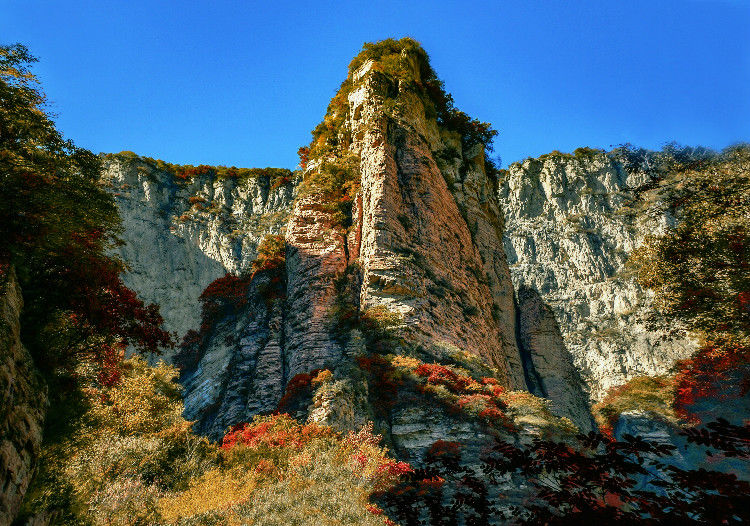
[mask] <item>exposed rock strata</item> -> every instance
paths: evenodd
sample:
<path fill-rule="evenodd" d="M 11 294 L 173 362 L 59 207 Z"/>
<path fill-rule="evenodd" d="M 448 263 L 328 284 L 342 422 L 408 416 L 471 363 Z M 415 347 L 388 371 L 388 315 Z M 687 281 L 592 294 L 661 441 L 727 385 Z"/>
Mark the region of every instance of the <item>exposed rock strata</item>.
<path fill-rule="evenodd" d="M 20 341 L 20 317 L 23 301 L 13 268 L 0 268 L 0 525 L 9 525 L 17 513 L 35 470 L 42 440 L 43 422 L 47 404 L 46 391 L 43 381 L 35 369 L 31 357 Z"/>
<path fill-rule="evenodd" d="M 551 155 L 512 164 L 498 192 L 506 220 L 504 243 L 515 288 L 533 290 L 552 309 L 564 341 L 565 349 L 559 348 L 559 342 L 547 342 L 534 352 L 558 371 L 564 370 L 567 352 L 589 388 L 592 400 L 600 400 L 609 388 L 623 383 L 634 376 L 664 374 L 675 360 L 687 357 L 695 348 L 691 341 L 682 339 L 666 340 L 662 329 L 653 330 L 646 322 L 651 312 L 652 293 L 642 288 L 624 272 L 627 257 L 646 235 L 658 233 L 667 225 L 669 218 L 662 214 L 635 214 L 630 205 L 636 197 L 633 190 L 648 182 L 650 175 L 642 171 L 628 171 L 614 158 L 602 152 L 574 156 Z"/>
<path fill-rule="evenodd" d="M 286 224 L 295 190 L 294 185 L 283 185 L 273 190 L 267 177 L 238 179 L 229 177 L 220 178 L 200 174 L 187 181 L 178 179 L 168 171 L 160 169 L 146 159 L 119 154 L 105 157 L 104 178 L 115 195 L 123 224 L 123 245 L 117 251 L 130 268 L 123 276 L 124 283 L 137 292 L 144 301 L 159 304 L 167 331 L 176 333 L 179 339 L 190 329 L 196 328 L 200 323 L 200 305 L 198 298 L 207 285 L 228 272 L 236 274 L 246 269 L 257 255 L 257 245 L 265 235 L 281 233 Z M 168 350 L 164 356 L 168 359 L 172 356 Z"/>
<path fill-rule="evenodd" d="M 352 135 L 356 138 L 353 147 L 360 154 L 363 199 L 362 241 L 359 253 L 363 272 L 362 309 L 382 306 L 403 316 L 404 333 L 410 340 L 427 344 L 446 343 L 481 356 L 504 374 L 506 385 L 523 388 L 519 357 L 514 335 L 514 312 L 511 283 L 502 253 L 490 248 L 500 246 L 502 220 L 481 163 L 465 155 L 471 153 L 482 160 L 482 152 L 462 152 L 457 134 L 441 133 L 434 119 L 427 119 L 421 100 L 413 93 L 401 91 L 397 81 L 365 64 L 354 76 L 359 79 L 358 87 L 349 95 Z M 389 115 L 382 106 L 386 95 L 396 91 L 401 110 Z M 436 159 L 449 145 L 456 156 L 440 167 Z"/>
<path fill-rule="evenodd" d="M 645 324 L 652 296 L 621 272 L 628 255 L 647 233 L 663 228 L 667 217 L 634 217 L 628 207 L 635 188 L 649 181 L 648 173 L 628 170 L 602 152 L 578 157 L 553 155 L 512 165 L 498 188 L 486 174 L 482 145 L 463 147 L 461 137 L 428 118 L 422 99 L 405 83 L 367 61 L 350 79 L 343 129 L 338 131 L 343 150 L 310 163 L 308 174 L 321 169 L 324 163 L 356 158 L 360 185 L 347 226 L 313 190 L 294 200 L 297 190 L 291 185 L 271 191 L 268 181 L 197 178 L 185 183 L 141 160 L 108 159 L 107 172 L 124 218 L 126 244 L 120 253 L 132 268 L 125 281 L 149 301 L 160 303 L 169 328 L 181 333 L 198 325 L 198 296 L 209 282 L 227 272 L 242 272 L 255 257 L 257 242 L 267 233 L 286 232 L 286 297 L 269 306 L 258 295 L 258 283 L 253 284 L 247 309 L 220 321 L 206 338 L 197 367 L 183 372 L 187 416 L 199 420 L 198 429 L 218 437 L 228 426 L 274 408 L 290 378 L 316 369 L 352 367 L 352 357 L 367 350 L 362 333 L 337 326 L 336 312 L 343 303 L 358 316 L 374 311 L 391 313 L 397 320 L 395 333 L 410 344 L 438 355 L 459 350 L 474 354 L 497 368 L 503 383 L 511 389 L 528 389 L 551 400 L 554 412 L 590 429 L 589 396 L 598 400 L 607 389 L 639 374 L 659 374 L 694 349 L 689 341 L 667 341 Z M 357 382 L 321 398 L 309 410 L 313 420 L 352 429 L 369 417 L 367 385 Z M 397 444 L 402 426 L 419 426 L 394 414 L 387 424 Z M 410 75 L 419 79 L 417 63 Z M 196 199 L 211 207 L 194 206 Z"/>
<path fill-rule="evenodd" d="M 268 301 L 263 294 L 264 286 L 268 286 L 269 276 L 263 275 L 256 278 L 250 285 L 248 305 L 235 315 L 227 316 L 212 328 L 201 351 L 201 358 L 196 368 L 184 371 L 181 380 L 184 387 L 185 418 L 197 421 L 196 430 L 215 438 L 221 437 L 229 427 L 237 423 L 251 420 L 254 415 L 273 411 L 281 399 L 287 375 L 284 360 L 284 312 L 283 303 L 279 301 Z"/>

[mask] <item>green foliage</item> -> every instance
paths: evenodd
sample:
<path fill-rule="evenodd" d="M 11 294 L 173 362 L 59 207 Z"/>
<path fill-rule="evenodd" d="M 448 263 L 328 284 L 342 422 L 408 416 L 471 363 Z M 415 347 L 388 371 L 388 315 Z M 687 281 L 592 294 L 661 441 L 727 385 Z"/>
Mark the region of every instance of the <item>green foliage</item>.
<path fill-rule="evenodd" d="M 675 387 L 674 378 L 665 376 L 650 377 L 646 376 L 640 376 L 632 379 L 625 384 L 609 391 L 604 399 L 592 407 L 592 411 L 601 429 L 610 433 L 620 414 L 629 411 L 641 411 L 648 412 L 674 424 L 679 420 L 673 408 L 674 394 Z"/>
<path fill-rule="evenodd" d="M 742 145 L 725 150 L 721 156 L 689 165 L 672 174 L 658 190 L 665 204 L 665 209 L 677 218 L 677 225 L 662 236 L 650 238 L 632 257 L 630 263 L 642 284 L 657 291 L 657 307 L 667 316 L 679 319 L 689 324 L 691 328 L 713 339 L 750 339 L 750 217 L 747 212 L 750 208 L 750 146 Z"/>
<path fill-rule="evenodd" d="M 359 157 L 351 155 L 333 160 L 321 162 L 315 169 L 307 172 L 299 189 L 299 197 L 316 196 L 317 208 L 332 215 L 332 223 L 347 229 L 352 223 L 352 214 L 353 202 L 360 188 Z"/>
<path fill-rule="evenodd" d="M 157 522 L 156 502 L 164 492 L 184 489 L 192 478 L 198 476 L 217 461 L 217 452 L 205 439 L 192 434 L 191 424 L 183 419 L 180 388 L 174 381 L 178 370 L 162 363 L 152 368 L 141 358 L 136 356 L 122 363 L 122 380 L 111 387 L 103 384 L 89 363 L 81 362 L 77 371 L 82 391 L 83 411 L 64 435 L 55 440 L 47 440 L 41 458 L 39 472 L 25 500 L 23 513 L 37 513 L 47 508 L 63 515 L 66 524 L 92 524 L 150 525 Z"/>

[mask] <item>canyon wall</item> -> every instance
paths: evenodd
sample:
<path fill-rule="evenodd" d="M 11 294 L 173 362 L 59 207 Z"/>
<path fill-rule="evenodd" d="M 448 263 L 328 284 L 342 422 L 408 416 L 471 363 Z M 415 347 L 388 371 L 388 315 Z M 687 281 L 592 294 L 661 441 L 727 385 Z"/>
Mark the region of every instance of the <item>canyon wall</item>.
<path fill-rule="evenodd" d="M 125 243 L 116 251 L 129 267 L 123 278 L 126 285 L 136 291 L 145 302 L 159 304 L 167 330 L 176 334 L 179 342 L 187 331 L 200 326 L 200 308 L 199 297 L 208 284 L 227 273 L 237 274 L 247 269 L 256 256 L 258 242 L 266 235 L 280 233 L 286 224 L 294 194 L 295 184 L 282 184 L 274 189 L 269 176 L 249 177 L 218 177 L 212 174 L 198 175 L 189 179 L 176 178 L 174 171 L 160 166 L 153 160 L 123 153 L 104 156 L 103 179 L 115 196 L 123 225 L 122 239 Z M 171 359 L 173 351 L 167 349 L 163 358 Z"/>
<path fill-rule="evenodd" d="M 499 188 L 500 202 L 506 218 L 504 244 L 515 289 L 533 293 L 552 311 L 567 353 L 588 387 L 592 401 L 601 399 L 608 389 L 639 375 L 657 375 L 666 373 L 675 360 L 685 358 L 695 350 L 694 342 L 681 338 L 674 339 L 666 337 L 666 325 L 649 322 L 653 293 L 640 287 L 628 272 L 625 264 L 630 253 L 649 235 L 656 235 L 668 225 L 670 217 L 648 200 L 656 198 L 645 190 L 651 178 L 647 170 L 627 168 L 615 155 L 583 148 L 575 155 L 556 153 L 511 164 Z M 534 351 L 536 367 L 543 376 L 568 367 L 553 355 L 560 355 L 561 341 L 552 344 L 539 342 Z"/>
<path fill-rule="evenodd" d="M 167 328 L 181 336 L 201 323 L 198 297 L 208 284 L 227 273 L 247 276 L 263 236 L 282 233 L 287 244 L 280 293 L 268 300 L 269 274 L 257 273 L 247 289 L 247 302 L 203 331 L 194 361 L 182 369 L 186 417 L 197 421 L 198 430 L 218 439 L 232 425 L 272 410 L 313 370 L 333 370 L 336 389 L 294 410 L 298 416 L 352 430 L 374 417 L 372 387 L 355 365 L 356 357 L 371 353 L 373 342 L 362 322 L 387 321 L 390 340 L 377 351 L 418 356 L 424 361 L 448 362 L 462 353 L 487 365 L 505 389 L 527 391 L 549 400 L 551 410 L 587 432 L 593 425 L 588 404 L 635 375 L 664 374 L 674 360 L 687 356 L 695 348 L 689 340 L 666 338 L 666 331 L 649 321 L 651 296 L 626 273 L 625 261 L 647 234 L 661 231 L 670 217 L 633 208 L 651 177 L 647 170 L 628 168 L 612 154 L 586 149 L 575 155 L 552 154 L 510 165 L 498 181 L 488 174 L 483 146 L 438 123 L 419 89 L 423 70 L 419 57 L 403 52 L 400 73 L 389 73 L 371 59 L 352 71 L 325 120 L 337 146 L 313 157 L 301 177 L 277 186 L 267 177 L 237 178 L 203 174 L 181 177 L 155 161 L 122 154 L 106 157 L 105 178 L 118 199 L 124 225 L 124 244 L 118 252 L 131 267 L 124 280 L 145 299 L 160 304 Z M 380 424 L 392 446 L 409 456 L 439 435 L 463 440 L 478 431 L 446 415 L 442 408 L 395 406 Z M 348 173 L 347 189 L 320 186 L 320 181 L 340 170 Z"/>

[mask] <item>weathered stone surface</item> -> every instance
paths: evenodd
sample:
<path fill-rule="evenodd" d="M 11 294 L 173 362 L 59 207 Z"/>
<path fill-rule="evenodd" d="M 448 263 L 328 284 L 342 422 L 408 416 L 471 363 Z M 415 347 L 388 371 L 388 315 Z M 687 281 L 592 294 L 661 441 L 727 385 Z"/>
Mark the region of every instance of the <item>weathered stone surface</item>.
<path fill-rule="evenodd" d="M 14 518 L 33 476 L 42 440 L 43 424 L 47 404 L 46 387 L 34 367 L 31 356 L 21 343 L 19 319 L 23 305 L 21 293 L 12 268 L 0 268 L 0 525 L 9 525 Z"/>
<path fill-rule="evenodd" d="M 500 201 L 506 218 L 504 244 L 515 288 L 534 290 L 553 311 L 566 347 L 590 391 L 592 401 L 600 400 L 609 388 L 623 383 L 634 376 L 664 374 L 675 360 L 687 357 L 695 348 L 694 343 L 685 339 L 667 340 L 662 329 L 652 330 L 645 321 L 651 312 L 652 293 L 643 289 L 623 271 L 628 256 L 642 241 L 644 236 L 660 232 L 671 219 L 664 215 L 632 215 L 628 205 L 634 197 L 633 190 L 648 181 L 648 173 L 628 172 L 614 159 L 603 153 L 575 156 L 550 155 L 513 164 L 499 189 Z M 554 345 L 547 351 L 542 347 L 536 351 L 539 355 L 549 353 L 549 363 L 554 363 L 559 350 Z"/>
<path fill-rule="evenodd" d="M 179 340 L 190 329 L 198 328 L 200 321 L 200 305 L 198 298 L 207 285 L 228 272 L 236 274 L 248 268 L 257 255 L 257 245 L 266 234 L 280 234 L 285 227 L 295 192 L 295 185 L 283 185 L 273 190 L 267 177 L 237 179 L 230 177 L 218 178 L 207 175 L 197 175 L 190 181 L 182 181 L 142 158 L 115 155 L 105 157 L 103 178 L 115 195 L 122 220 L 124 245 L 118 248 L 118 255 L 130 266 L 122 280 L 146 301 L 159 304 L 166 329 L 177 334 Z M 172 352 L 166 350 L 164 358 L 171 359 Z"/>
<path fill-rule="evenodd" d="M 537 292 L 527 288 L 521 287 L 518 292 L 518 326 L 519 344 L 526 362 L 524 366 L 528 388 L 534 395 L 550 399 L 552 409 L 557 415 L 569 418 L 584 432 L 592 431 L 595 426 L 591 412 L 586 386 L 574 364 L 572 356 L 567 349 L 553 312 L 543 301 Z"/>
<path fill-rule="evenodd" d="M 306 196 L 296 201 L 286 232 L 287 248 L 287 286 L 285 336 L 287 358 L 290 378 L 301 373 L 306 373 L 314 369 L 328 367 L 341 360 L 342 348 L 333 335 L 331 312 L 336 295 L 334 280 L 342 274 L 348 265 L 347 240 L 341 229 L 336 227 L 330 212 L 321 209 L 315 196 Z"/>
<path fill-rule="evenodd" d="M 457 144 L 455 137 L 446 136 L 444 141 L 434 120 L 426 119 L 421 99 L 407 91 L 397 93 L 402 111 L 390 114 L 382 107 L 385 94 L 399 89 L 392 79 L 364 65 L 356 74 L 360 84 L 349 96 L 353 147 L 361 156 L 362 204 L 361 246 L 358 251 L 363 274 L 361 309 L 381 306 L 403 317 L 403 334 L 412 341 L 427 344 L 444 342 L 482 357 L 503 372 L 507 386 L 521 387 L 520 360 L 515 342 L 512 288 L 502 253 L 489 247 L 500 247 L 501 220 L 494 196 L 486 190 L 489 184 L 481 164 L 464 158 L 459 148 L 457 157 L 443 174 L 436 160 L 437 153 Z M 466 179 L 456 186 L 456 197 L 448 187 L 449 170 L 460 172 L 462 163 L 468 164 Z M 467 221 L 478 234 L 473 237 Z M 484 196 L 485 206 L 480 203 L 480 195 Z M 463 217 L 459 205 L 466 211 Z"/>
<path fill-rule="evenodd" d="M 251 284 L 247 306 L 237 315 L 227 316 L 211 329 L 211 333 L 207 336 L 200 361 L 195 369 L 183 371 L 181 381 L 184 387 L 185 419 L 197 420 L 196 430 L 216 439 L 220 438 L 231 425 L 251 420 L 254 415 L 274 410 L 282 397 L 287 376 L 284 355 L 284 310 L 282 301 L 268 301 L 261 292 L 269 280 L 268 276 L 259 276 Z"/>

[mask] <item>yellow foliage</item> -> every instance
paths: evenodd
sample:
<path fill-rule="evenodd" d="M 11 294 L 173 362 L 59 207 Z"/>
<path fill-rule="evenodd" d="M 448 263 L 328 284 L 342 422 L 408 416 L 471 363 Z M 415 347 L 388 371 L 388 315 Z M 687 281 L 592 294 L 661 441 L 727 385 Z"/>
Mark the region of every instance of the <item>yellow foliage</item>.
<path fill-rule="evenodd" d="M 227 470 L 220 468 L 215 468 L 208 471 L 201 477 L 191 483 L 188 490 L 166 496 L 159 501 L 158 508 L 165 521 L 171 524 L 184 517 L 189 517 L 207 512 L 212 510 L 223 509 L 248 501 L 258 485 L 258 475 L 255 471 L 238 468 Z"/>
<path fill-rule="evenodd" d="M 399 355 L 395 355 L 391 360 L 391 364 L 396 367 L 400 367 L 412 370 L 416 369 L 422 362 L 416 358 Z"/>

